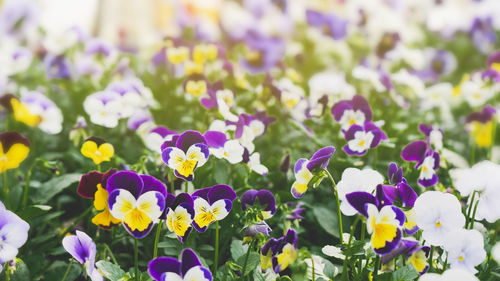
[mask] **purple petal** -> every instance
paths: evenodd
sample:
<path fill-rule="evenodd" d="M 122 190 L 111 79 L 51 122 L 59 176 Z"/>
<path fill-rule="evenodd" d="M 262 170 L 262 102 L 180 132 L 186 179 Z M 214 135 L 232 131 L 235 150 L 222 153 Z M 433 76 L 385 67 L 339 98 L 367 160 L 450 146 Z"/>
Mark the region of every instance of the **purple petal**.
<path fill-rule="evenodd" d="M 241 206 L 243 211 L 247 209 L 247 206 L 253 206 L 254 204 L 255 198 L 257 194 L 258 191 L 256 190 L 247 190 L 241 197 Z"/>
<path fill-rule="evenodd" d="M 398 184 L 398 188 L 402 203 L 402 206 L 412 208 L 418 196 L 416 192 L 407 184 L 403 182 L 402 182 Z"/>
<path fill-rule="evenodd" d="M 423 158 L 427 149 L 427 143 L 424 141 L 416 141 L 409 144 L 403 148 L 401 155 L 402 158 L 407 161 L 421 161 Z"/>
<path fill-rule="evenodd" d="M 216 185 L 212 187 L 208 193 L 208 202 L 211 204 L 221 199 L 233 201 L 237 196 L 233 189 L 230 187 L 226 185 Z"/>
<path fill-rule="evenodd" d="M 376 199 L 377 197 L 378 204 L 377 204 L 379 208 L 386 205 L 392 205 L 394 201 L 394 197 L 392 197 L 396 195 L 396 189 L 394 186 L 384 185 L 379 184 L 376 188 Z"/>
<path fill-rule="evenodd" d="M 108 178 L 107 183 L 106 190 L 110 193 L 117 189 L 124 189 L 129 191 L 136 199 L 142 193 L 143 185 L 142 179 L 136 172 L 130 171 L 121 171 L 114 174 Z"/>
<path fill-rule="evenodd" d="M 206 145 L 207 144 L 205 139 L 202 134 L 196 131 L 185 131 L 185 132 L 181 134 L 177 140 L 176 144 L 176 148 L 177 147 L 185 152 L 194 144 L 201 143 Z"/>
<path fill-rule="evenodd" d="M 72 235 L 64 237 L 62 243 L 64 248 L 67 252 L 71 254 L 72 257 L 82 264 L 84 264 L 85 260 L 88 256 L 88 250 L 84 248 L 80 242 L 80 241 L 76 235 Z"/>
<path fill-rule="evenodd" d="M 94 195 L 97 190 L 97 184 L 100 184 L 102 180 L 103 174 L 99 172 L 95 171 L 92 171 L 88 173 L 83 175 L 82 176 L 79 183 L 79 184 L 77 188 L 77 193 L 84 198 L 90 199 L 94 199 Z"/>
<path fill-rule="evenodd" d="M 224 147 L 224 145 L 227 140 L 226 134 L 218 131 L 206 131 L 204 135 L 205 138 L 208 146 L 211 147 L 215 148 Z"/>
<path fill-rule="evenodd" d="M 158 281 L 160 280 L 162 274 L 166 272 L 171 272 L 176 273 L 180 275 L 181 273 L 181 263 L 176 259 L 169 257 L 158 257 L 149 262 L 148 267 L 148 271 L 151 277 Z"/>
<path fill-rule="evenodd" d="M 360 156 L 366 154 L 367 149 L 361 152 L 357 152 L 350 149 L 348 145 L 345 145 L 342 149 L 346 154 L 351 155 L 356 155 Z"/>
<path fill-rule="evenodd" d="M 331 110 L 332 115 L 333 115 L 335 120 L 338 121 L 341 119 L 343 114 L 345 110 L 352 109 L 352 105 L 347 101 L 340 101 L 333 105 L 333 106 Z"/>
<path fill-rule="evenodd" d="M 418 183 L 422 186 L 425 187 L 429 187 L 434 185 L 437 184 L 438 180 L 438 176 L 435 174 L 433 174 L 432 178 L 428 179 L 418 179 Z"/>
<path fill-rule="evenodd" d="M 201 266 L 201 264 L 197 256 L 191 249 L 187 248 L 182 251 L 181 258 L 181 268 L 182 276 L 184 276 L 187 272 L 187 271 L 193 267 L 197 266 Z"/>
<path fill-rule="evenodd" d="M 347 194 L 346 193 L 346 198 L 349 203 L 354 208 L 361 214 L 366 217 L 368 217 L 368 216 L 365 205 L 370 204 L 377 205 L 377 201 L 375 197 L 371 194 L 366 192 L 355 192 Z"/>
<path fill-rule="evenodd" d="M 334 153 L 335 152 L 335 148 L 331 146 L 320 149 L 315 153 L 314 153 L 307 165 L 307 169 L 311 171 L 312 171 L 320 167 L 324 169 L 328 164 L 330 159 Z"/>
<path fill-rule="evenodd" d="M 167 191 L 165 186 L 162 182 L 155 178 L 151 176 L 147 175 L 140 175 L 141 178 L 143 182 L 143 189 L 141 193 L 145 193 L 149 191 L 155 191 L 160 192 L 165 198 L 167 195 Z"/>
<path fill-rule="evenodd" d="M 137 230 L 139 229 L 133 230 L 127 225 L 125 221 L 123 221 L 123 225 L 127 232 L 135 238 L 137 239 L 141 239 L 147 236 L 150 232 L 151 231 L 154 224 L 154 223 L 152 220 L 150 223 L 147 227 L 147 228 L 142 231 Z"/>
<path fill-rule="evenodd" d="M 200 189 L 194 192 L 191 196 L 194 197 L 200 197 L 204 199 L 208 202 L 208 194 L 211 189 L 211 187 L 207 187 L 207 188 Z"/>
<path fill-rule="evenodd" d="M 357 95 L 353 97 L 351 103 L 352 105 L 354 110 L 360 110 L 364 113 L 365 117 L 365 122 L 367 122 L 371 120 L 372 116 L 372 112 L 370 107 L 367 101 L 363 96 Z"/>
<path fill-rule="evenodd" d="M 347 141 L 351 140 L 355 138 L 355 136 L 354 136 L 357 131 L 363 131 L 363 128 L 361 126 L 357 125 L 352 125 L 346 132 L 345 130 L 344 136 L 346 140 Z"/>
<path fill-rule="evenodd" d="M 274 214 L 276 210 L 276 200 L 274 196 L 270 191 L 266 190 L 261 190 L 259 191 L 258 191 L 256 196 L 259 200 L 259 204 L 262 206 L 267 206 L 263 209 L 266 211 L 271 211 L 271 214 Z"/>
<path fill-rule="evenodd" d="M 405 221 L 405 216 L 403 211 L 397 207 L 396 206 L 392 206 L 392 208 L 396 215 L 396 219 L 400 222 L 400 226 L 404 226 L 403 225 Z"/>
<path fill-rule="evenodd" d="M 296 174 L 301 170 L 304 163 L 308 161 L 309 160 L 305 158 L 302 158 L 298 159 L 294 167 L 294 173 Z"/>

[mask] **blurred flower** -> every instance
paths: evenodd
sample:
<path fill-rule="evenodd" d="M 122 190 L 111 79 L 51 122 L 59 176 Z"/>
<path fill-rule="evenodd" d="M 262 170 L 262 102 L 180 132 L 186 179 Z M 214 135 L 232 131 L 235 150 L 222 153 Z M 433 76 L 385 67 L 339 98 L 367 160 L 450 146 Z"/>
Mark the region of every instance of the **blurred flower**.
<path fill-rule="evenodd" d="M 226 185 L 216 185 L 214 186 L 201 189 L 194 192 L 192 195 L 194 202 L 195 217 L 194 215 L 193 225 L 196 230 L 200 232 L 205 232 L 208 227 L 212 222 L 224 219 L 229 213 L 232 207 L 232 202 L 236 199 L 237 195 L 232 188 Z"/>
<path fill-rule="evenodd" d="M 95 266 L 96 250 L 96 245 L 89 236 L 85 233 L 77 230 L 75 235 L 71 235 L 64 237 L 62 243 L 65 250 L 73 256 L 73 258 L 83 265 L 85 265 L 87 277 L 88 275 L 92 281 L 100 281 L 104 279 L 99 271 Z"/>
<path fill-rule="evenodd" d="M 151 176 L 147 175 L 139 175 L 135 172 L 131 171 L 120 171 L 110 176 L 107 181 L 106 191 L 109 193 L 108 203 L 112 216 L 122 221 L 125 228 L 131 235 L 138 239 L 144 238 L 151 230 L 154 224 L 157 223 L 165 208 L 167 193 L 166 188 L 163 183 Z"/>
<path fill-rule="evenodd" d="M 6 263 L 12 260 L 14 260 L 18 253 L 18 249 L 27 242 L 28 235 L 28 231 L 30 227 L 28 223 L 23 220 L 11 211 L 7 210 L 2 202 L 0 202 L 0 264 Z M 0 270 L 1 273 L 1 267 Z"/>
<path fill-rule="evenodd" d="M 493 140 L 493 134 L 494 126 L 496 126 L 497 120 L 495 117 L 496 115 L 496 110 L 492 107 L 488 105 L 479 112 L 474 112 L 467 116 L 466 121 L 466 127 L 469 132 L 473 138 L 476 144 L 480 147 L 491 147 Z"/>
<path fill-rule="evenodd" d="M 430 245 L 441 246 L 449 239 L 449 235 L 454 235 L 454 233 L 465 225 L 465 218 L 461 211 L 461 206 L 459 201 L 454 195 L 437 191 L 427 191 L 420 195 L 415 202 L 413 210 L 415 215 L 415 220 L 419 228 L 422 229 L 422 236 Z"/>
<path fill-rule="evenodd" d="M 307 21 L 309 25 L 319 28 L 325 35 L 330 36 L 334 39 L 337 40 L 343 39 L 346 35 L 347 31 L 347 24 L 348 22 L 337 15 L 333 13 L 323 13 L 318 11 L 308 10 L 307 9 L 306 14 Z"/>
<path fill-rule="evenodd" d="M 317 169 L 325 169 L 328 164 L 330 159 L 335 152 L 335 148 L 331 146 L 325 147 L 315 152 L 311 158 L 311 159 L 302 158 L 298 159 L 295 165 L 294 170 L 295 177 L 296 179 L 291 188 L 292 195 L 296 198 L 301 198 L 308 188 L 308 185 L 313 178 L 315 173 Z"/>
<path fill-rule="evenodd" d="M 279 62 L 283 54 L 285 45 L 283 40 L 278 37 L 266 37 L 265 35 L 250 31 L 245 36 L 245 41 L 247 49 L 245 56 L 240 59 L 240 64 L 252 74 L 267 72 Z"/>
<path fill-rule="evenodd" d="M 149 262 L 148 271 L 151 277 L 156 281 L 179 280 L 212 281 L 212 275 L 209 269 L 203 267 L 196 254 L 191 249 L 187 248 L 181 252 L 181 261 L 170 257 L 158 257 Z"/>
<path fill-rule="evenodd" d="M 120 118 L 121 106 L 120 100 L 120 96 L 118 93 L 111 91 L 107 90 L 105 91 L 97 92 L 86 97 L 86 98 L 83 104 L 85 111 L 90 115 L 90 119 L 92 123 L 103 126 L 109 128 L 113 128 L 117 126 Z"/>
<path fill-rule="evenodd" d="M 111 157 L 113 157 L 114 153 L 114 149 L 113 145 L 98 137 L 93 136 L 89 138 L 82 144 L 81 151 L 82 155 L 93 160 L 93 161 L 97 166 L 103 162 L 110 161 Z"/>
<path fill-rule="evenodd" d="M 204 165 L 210 156 L 209 149 L 205 137 L 198 132 L 194 131 L 186 131 L 182 134 L 173 136 L 172 140 L 165 142 L 162 146 L 162 157 L 163 161 L 169 168 L 173 169 L 176 177 L 181 178 L 187 181 L 192 181 L 194 177 L 194 171 L 196 168 Z"/>
<path fill-rule="evenodd" d="M 479 281 L 479 279 L 474 276 L 474 275 L 467 271 L 462 269 L 448 269 L 441 275 L 434 273 L 429 273 L 425 274 L 417 280 L 422 281 L 446 281 L 451 280 L 472 281 Z"/>

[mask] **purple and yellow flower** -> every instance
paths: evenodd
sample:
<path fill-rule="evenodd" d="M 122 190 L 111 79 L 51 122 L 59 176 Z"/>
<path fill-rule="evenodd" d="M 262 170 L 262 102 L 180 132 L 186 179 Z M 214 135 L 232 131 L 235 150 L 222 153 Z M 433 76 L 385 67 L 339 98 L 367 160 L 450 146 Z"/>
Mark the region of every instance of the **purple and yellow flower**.
<path fill-rule="evenodd" d="M 331 112 L 335 119 L 341 126 L 342 130 L 347 130 L 354 125 L 363 126 L 366 122 L 370 122 L 372 118 L 372 112 L 370 107 L 367 101 L 364 97 L 360 95 L 356 95 L 350 100 L 344 100 L 340 101 L 333 105 Z"/>
<path fill-rule="evenodd" d="M 62 243 L 65 250 L 73 256 L 73 258 L 83 265 L 85 266 L 87 275 L 91 278 L 92 281 L 99 281 L 104 280 L 102 276 L 99 272 L 95 265 L 96 252 L 96 245 L 90 237 L 85 233 L 77 230 L 75 235 L 71 235 L 64 237 Z"/>
<path fill-rule="evenodd" d="M 145 237 L 151 230 L 154 224 L 157 223 L 165 208 L 165 199 L 167 196 L 166 188 L 162 182 L 149 175 L 140 175 L 132 171 L 120 171 L 110 176 L 107 181 L 106 191 L 109 193 L 108 204 L 112 216 L 122 221 L 125 228 L 131 235 L 138 239 Z"/>
<path fill-rule="evenodd" d="M 319 28 L 325 35 L 331 36 L 334 40 L 339 40 L 345 37 L 347 32 L 347 21 L 341 18 L 337 15 L 333 13 L 323 13 L 318 11 L 308 10 L 306 12 L 306 18 L 309 25 Z"/>
<path fill-rule="evenodd" d="M 18 253 L 18 249 L 27 241 L 28 235 L 28 231 L 30 227 L 28 223 L 23 220 L 11 211 L 7 210 L 2 202 L 0 202 L 0 264 L 2 264 L 14 260 Z M 0 271 L 1 273 L 1 266 Z"/>
<path fill-rule="evenodd" d="M 420 169 L 420 173 L 418 181 L 419 184 L 425 187 L 429 187 L 435 185 L 438 181 L 438 177 L 435 171 L 439 168 L 440 158 L 439 153 L 431 149 L 428 141 L 416 141 L 411 143 L 404 147 L 401 153 L 401 157 L 406 161 L 414 161 L 418 163 L 415 166 L 416 169 Z"/>
<path fill-rule="evenodd" d="M 252 31 L 245 33 L 245 40 L 247 48 L 248 48 L 246 52 L 245 57 L 240 60 L 240 64 L 250 72 L 254 74 L 259 73 L 264 73 L 268 71 L 278 63 L 284 52 L 285 42 L 280 37 L 266 37 L 265 35 Z"/>
<path fill-rule="evenodd" d="M 162 146 L 162 158 L 165 164 L 173 170 L 176 177 L 181 178 L 188 181 L 192 181 L 194 176 L 194 170 L 198 167 L 204 166 L 209 157 L 209 149 L 205 137 L 198 132 L 194 131 L 186 131 L 178 136 L 174 136 L 171 141 L 165 142 Z"/>
<path fill-rule="evenodd" d="M 182 193 L 176 196 L 178 197 L 168 196 L 166 202 L 167 209 L 166 212 L 166 223 L 169 231 L 174 232 L 177 236 L 178 240 L 182 243 L 184 243 L 192 229 L 191 225 L 193 221 L 195 216 L 194 201 L 190 195 L 186 193 Z"/>
<path fill-rule="evenodd" d="M 296 179 L 292 186 L 291 191 L 292 195 L 296 198 L 301 198 L 308 188 L 308 185 L 313 178 L 315 173 L 319 169 L 325 169 L 328 164 L 330 159 L 335 151 L 335 147 L 329 146 L 321 149 L 314 153 L 311 159 L 301 158 L 296 162 L 294 169 L 295 177 Z"/>
<path fill-rule="evenodd" d="M 342 148 L 347 154 L 352 155 L 364 155 L 369 148 L 375 148 L 379 144 L 381 140 L 387 139 L 387 136 L 385 134 L 378 126 L 371 122 L 365 122 L 363 126 L 357 125 L 353 125 L 346 131 L 344 131 L 345 138 L 348 143 Z"/>
<path fill-rule="evenodd" d="M 241 200 L 241 205 L 243 212 L 256 204 L 256 198 L 261 209 L 261 217 L 256 218 L 259 220 L 265 220 L 273 216 L 276 211 L 276 200 L 274 196 L 270 191 L 266 190 L 248 190 L 242 195 Z"/>
<path fill-rule="evenodd" d="M 284 270 L 297 259 L 298 255 L 297 248 L 297 243 L 298 239 L 296 231 L 292 229 L 289 229 L 284 237 L 283 237 L 278 240 L 279 242 L 273 250 L 272 265 L 275 272 L 278 273 Z"/>
<path fill-rule="evenodd" d="M 393 250 L 389 253 L 381 256 L 382 264 L 387 264 L 402 254 L 406 258 L 408 263 L 411 264 L 420 275 L 424 274 L 429 268 L 427 260 L 430 252 L 430 246 L 422 246 L 418 244 L 418 241 L 410 239 L 402 239 L 398 246 Z"/>
<path fill-rule="evenodd" d="M 102 173 L 95 171 L 93 171 L 83 175 L 80 180 L 79 184 L 77 188 L 77 193 L 82 197 L 94 200 L 94 206 L 96 210 L 100 211 L 97 215 L 92 218 L 92 223 L 93 223 L 103 229 L 109 229 L 113 226 L 122 222 L 118 219 L 112 216 L 108 204 L 108 199 L 109 195 L 106 187 L 107 179 L 118 170 L 114 169 L 109 169 L 106 173 Z"/>
<path fill-rule="evenodd" d="M 212 281 L 212 275 L 209 269 L 203 267 L 197 256 L 191 249 L 187 248 L 182 251 L 181 257 L 180 261 L 171 257 L 158 257 L 149 262 L 148 271 L 152 278 L 157 281 L 189 281 L 193 280 L 200 281 Z"/>
<path fill-rule="evenodd" d="M 0 133 L 0 174 L 8 170 L 18 168 L 21 163 L 26 159 L 29 153 L 30 149 L 30 144 L 29 140 L 17 132 L 12 131 Z"/>
<path fill-rule="evenodd" d="M 224 219 L 229 213 L 232 207 L 232 202 L 237 196 L 233 189 L 226 185 L 217 185 L 205 188 L 195 191 L 192 195 L 194 203 L 195 217 L 194 215 L 193 225 L 196 230 L 200 232 L 205 232 L 208 227 L 212 222 Z"/>
<path fill-rule="evenodd" d="M 493 132 L 495 124 L 494 123 L 498 121 L 494 117 L 497 111 L 492 107 L 488 105 L 479 112 L 475 112 L 466 117 L 466 126 L 467 130 L 473 138 L 475 143 L 480 147 L 490 147 L 493 142 Z"/>
<path fill-rule="evenodd" d="M 371 245 L 376 253 L 382 255 L 389 253 L 397 247 L 402 237 L 402 227 L 405 221 L 405 216 L 402 210 L 395 206 L 391 205 L 387 198 L 380 198 L 383 194 L 383 193 L 376 197 L 369 193 L 365 192 L 354 192 L 346 195 L 346 198 L 351 205 L 361 214 L 367 218 L 366 224 L 368 233 L 371 234 Z"/>
<path fill-rule="evenodd" d="M 102 162 L 109 161 L 114 154 L 114 149 L 113 145 L 107 142 L 104 139 L 94 136 L 89 138 L 82 144 L 81 151 L 82 155 L 93 160 L 93 162 L 97 165 L 101 164 Z"/>

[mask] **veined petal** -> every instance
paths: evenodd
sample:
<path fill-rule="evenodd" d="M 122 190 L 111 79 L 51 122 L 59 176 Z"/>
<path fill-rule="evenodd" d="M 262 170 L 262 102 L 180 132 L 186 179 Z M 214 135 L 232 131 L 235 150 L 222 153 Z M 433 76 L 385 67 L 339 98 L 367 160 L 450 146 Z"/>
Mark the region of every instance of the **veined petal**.
<path fill-rule="evenodd" d="M 166 163 L 168 167 L 172 169 L 176 169 L 177 165 L 182 162 L 185 161 L 186 157 L 185 153 L 181 150 L 179 148 L 173 147 L 168 147 L 162 151 L 162 158 L 164 162 L 165 163 Z"/>
<path fill-rule="evenodd" d="M 139 198 L 136 205 L 138 209 L 145 213 L 150 219 L 154 220 L 158 219 L 162 214 L 165 207 L 165 199 L 161 193 L 156 191 L 150 191 L 142 194 Z"/>
<path fill-rule="evenodd" d="M 297 181 L 295 181 L 292 186 L 291 188 L 291 192 L 294 197 L 297 198 L 301 198 L 308 188 L 308 185 L 306 184 L 301 183 Z"/>
<path fill-rule="evenodd" d="M 204 199 L 200 197 L 196 197 L 194 201 L 194 207 L 195 211 L 194 222 L 198 231 L 203 232 L 204 232 L 209 225 L 216 219 L 214 214 L 212 213 L 212 209 L 209 203 Z"/>
<path fill-rule="evenodd" d="M 232 203 L 231 200 L 223 199 L 222 199 L 213 203 L 211 207 L 216 220 L 221 220 L 225 218 L 229 213 L 232 207 Z"/>
<path fill-rule="evenodd" d="M 209 150 L 207 145 L 200 143 L 198 143 L 191 146 L 186 153 L 186 159 L 191 160 L 195 160 L 199 163 L 198 164 L 199 167 L 203 166 L 206 162 L 209 156 Z"/>
<path fill-rule="evenodd" d="M 128 191 L 123 189 L 118 189 L 116 190 L 112 191 L 108 199 L 109 208 L 112 216 L 118 219 L 123 220 L 128 212 L 132 211 L 136 205 L 136 200 L 134 196 Z"/>
<path fill-rule="evenodd" d="M 177 259 L 169 257 L 160 257 L 153 259 L 148 265 L 148 271 L 151 276 L 152 277 L 156 280 L 160 280 L 161 275 L 166 272 L 172 272 L 178 274 L 180 274 L 181 270 L 181 264 Z"/>

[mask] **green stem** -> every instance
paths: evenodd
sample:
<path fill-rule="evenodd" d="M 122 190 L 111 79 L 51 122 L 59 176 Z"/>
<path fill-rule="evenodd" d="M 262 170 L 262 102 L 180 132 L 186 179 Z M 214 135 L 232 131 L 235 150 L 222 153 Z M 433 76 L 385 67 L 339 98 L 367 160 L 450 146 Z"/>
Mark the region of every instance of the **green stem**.
<path fill-rule="evenodd" d="M 476 191 L 474 191 L 472 195 L 471 201 L 466 213 L 466 222 L 465 226 L 467 229 L 470 222 L 470 220 L 472 209 L 473 207 L 476 194 Z"/>
<path fill-rule="evenodd" d="M 373 157 L 372 161 L 373 169 L 375 169 L 376 171 L 377 167 L 378 149 L 376 148 L 374 148 L 373 153 Z"/>
<path fill-rule="evenodd" d="M 344 244 L 343 239 L 343 232 L 342 219 L 340 207 L 340 203 L 338 193 L 337 187 L 335 182 L 328 170 L 324 169 L 323 169 L 332 183 L 335 194 L 336 199 L 337 211 L 338 218 L 339 232 L 339 236 L 341 244 L 342 245 Z"/>
<path fill-rule="evenodd" d="M 244 279 L 246 269 L 249 256 L 252 249 L 256 240 L 257 239 L 252 239 L 252 240 L 248 248 L 245 258 L 242 270 L 242 274 L 240 280 L 244 280 L 243 277 Z"/>
<path fill-rule="evenodd" d="M 160 220 L 157 227 L 156 238 L 155 236 L 154 252 L 153 259 L 157 257 L 158 250 L 158 246 L 162 224 L 162 222 L 164 221 Z"/>
<path fill-rule="evenodd" d="M 87 215 L 93 209 L 93 205 L 92 205 L 78 217 L 74 220 L 72 224 L 65 229 L 60 235 L 60 237 L 62 237 L 73 229 L 73 227 Z"/>
<path fill-rule="evenodd" d="M 223 277 L 222 281 L 226 281 L 227 279 L 228 272 L 228 268 L 227 263 L 224 265 L 224 269 L 225 268 Z"/>
<path fill-rule="evenodd" d="M 34 161 L 27 173 L 25 187 L 23 191 L 22 203 L 21 206 L 23 210 L 26 206 L 28 201 L 29 188 L 32 172 L 33 169 L 35 164 L 36 164 L 36 161 Z"/>
<path fill-rule="evenodd" d="M 471 219 L 469 225 L 469 229 L 473 229 L 473 228 L 475 221 L 476 212 L 478 207 L 479 200 L 477 200 L 474 207 Z"/>
<path fill-rule="evenodd" d="M 114 264 L 119 265 L 113 253 L 112 252 L 112 251 L 106 243 L 103 243 L 104 246 L 106 251 L 108 252 Z"/>
<path fill-rule="evenodd" d="M 352 240 L 353 235 L 354 237 L 354 232 L 357 226 L 357 225 L 361 219 L 361 216 L 356 216 L 356 218 L 351 228 L 349 239 L 347 244 L 346 249 L 350 249 L 350 247 Z M 343 268 L 341 280 L 347 280 L 348 278 L 348 267 L 347 265 L 348 257 L 346 256 L 343 261 Z"/>
<path fill-rule="evenodd" d="M 4 203 L 7 208 L 9 204 L 9 193 L 7 177 L 7 171 L 4 171 L 3 175 L 4 193 Z"/>
<path fill-rule="evenodd" d="M 218 263 L 219 242 L 219 221 L 216 221 L 215 224 L 215 243 L 214 260 L 214 275 L 218 274 L 217 273 Z"/>
<path fill-rule="evenodd" d="M 139 278 L 138 259 L 138 239 L 134 239 L 134 260 L 135 276 L 135 280 L 137 281 L 141 280 Z"/>
<path fill-rule="evenodd" d="M 430 252 L 428 260 L 429 267 L 428 272 L 431 272 L 432 268 L 432 261 L 434 249 L 434 246 L 431 246 Z"/>
<path fill-rule="evenodd" d="M 373 281 L 376 281 L 378 275 L 378 271 L 380 266 L 380 255 L 376 255 L 375 268 L 374 267 Z"/>
<path fill-rule="evenodd" d="M 315 278 L 315 273 L 314 260 L 312 256 L 313 255 L 311 255 L 310 259 L 311 257 L 312 272 L 312 281 L 313 281 L 317 280 Z"/>
<path fill-rule="evenodd" d="M 185 181 L 185 193 L 189 193 L 188 190 L 188 181 Z"/>
<path fill-rule="evenodd" d="M 71 259 L 69 264 L 62 279 L 62 281 L 65 281 L 70 271 L 73 261 L 73 259 Z"/>

